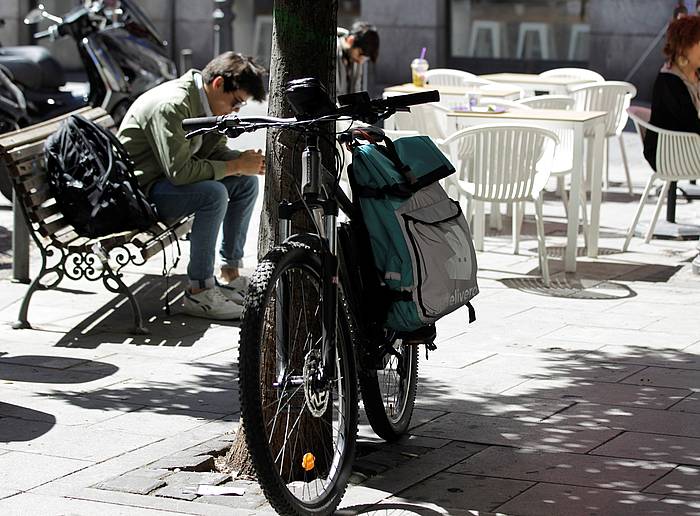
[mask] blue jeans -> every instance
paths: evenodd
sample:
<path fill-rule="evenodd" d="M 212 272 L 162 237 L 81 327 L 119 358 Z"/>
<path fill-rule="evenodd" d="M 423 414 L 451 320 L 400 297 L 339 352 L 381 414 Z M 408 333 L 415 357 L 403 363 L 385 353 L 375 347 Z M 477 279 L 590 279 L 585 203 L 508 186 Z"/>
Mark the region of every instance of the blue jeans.
<path fill-rule="evenodd" d="M 214 273 L 216 246 L 219 229 L 223 228 L 223 236 L 219 252 L 222 264 L 231 267 L 241 267 L 245 242 L 251 216 L 258 191 L 258 179 L 254 176 L 230 176 L 219 181 L 207 180 L 187 185 L 175 186 L 166 177 L 152 184 L 148 198 L 156 207 L 160 219 L 167 223 L 172 222 L 194 213 L 194 219 L 190 237 L 190 258 L 187 271 L 191 287 L 202 288 L 211 288 L 214 284 Z"/>

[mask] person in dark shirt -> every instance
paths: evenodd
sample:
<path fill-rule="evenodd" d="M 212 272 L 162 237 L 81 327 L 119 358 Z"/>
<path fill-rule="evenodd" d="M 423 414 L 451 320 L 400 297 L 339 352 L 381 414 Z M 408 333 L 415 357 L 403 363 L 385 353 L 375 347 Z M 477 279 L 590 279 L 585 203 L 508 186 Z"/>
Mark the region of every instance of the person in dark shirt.
<path fill-rule="evenodd" d="M 670 24 L 667 33 L 664 51 L 667 60 L 657 76 L 653 87 L 650 124 L 664 129 L 700 133 L 700 77 L 697 72 L 700 67 L 700 16 L 689 16 L 677 19 Z M 644 155 L 652 167 L 656 169 L 657 132 L 647 131 L 644 143 Z"/>

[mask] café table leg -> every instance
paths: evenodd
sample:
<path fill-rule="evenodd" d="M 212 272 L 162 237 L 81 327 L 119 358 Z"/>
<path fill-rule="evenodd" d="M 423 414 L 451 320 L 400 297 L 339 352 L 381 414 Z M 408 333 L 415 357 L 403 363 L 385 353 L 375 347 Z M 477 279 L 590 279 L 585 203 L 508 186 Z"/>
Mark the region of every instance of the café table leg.
<path fill-rule="evenodd" d="M 594 258 L 598 256 L 598 244 L 600 223 L 601 191 L 602 172 L 605 167 L 605 140 L 604 133 L 605 127 L 601 118 L 601 122 L 595 124 L 594 142 L 593 146 L 594 152 L 593 165 L 591 173 L 591 210 L 589 222 L 589 230 L 587 250 L 587 256 Z"/>
<path fill-rule="evenodd" d="M 584 131 L 581 124 L 576 124 L 574 128 L 573 153 L 573 169 L 571 177 L 571 188 L 568 203 L 567 238 L 567 243 L 564 258 L 564 267 L 566 272 L 576 272 L 576 266 L 577 241 L 578 233 L 578 219 L 580 196 L 580 191 L 585 168 L 584 161 Z"/>

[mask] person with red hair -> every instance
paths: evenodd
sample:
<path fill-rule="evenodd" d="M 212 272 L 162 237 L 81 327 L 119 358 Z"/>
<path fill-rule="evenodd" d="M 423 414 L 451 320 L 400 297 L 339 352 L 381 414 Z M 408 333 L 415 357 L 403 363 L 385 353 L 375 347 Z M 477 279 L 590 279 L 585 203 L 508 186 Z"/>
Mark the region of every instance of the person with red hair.
<path fill-rule="evenodd" d="M 675 20 L 670 24 L 667 32 L 665 46 L 663 50 L 667 60 L 657 76 L 653 87 L 650 123 L 663 129 L 700 133 L 700 77 L 698 73 L 700 66 L 700 16 L 686 16 Z M 655 132 L 647 131 L 644 143 L 644 156 L 654 169 L 656 165 L 657 136 Z"/>

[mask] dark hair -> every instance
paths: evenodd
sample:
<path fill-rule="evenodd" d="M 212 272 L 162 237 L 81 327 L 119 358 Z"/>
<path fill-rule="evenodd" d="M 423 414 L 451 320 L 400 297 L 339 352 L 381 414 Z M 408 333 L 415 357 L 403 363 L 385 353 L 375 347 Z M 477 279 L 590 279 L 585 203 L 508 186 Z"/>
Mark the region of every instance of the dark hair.
<path fill-rule="evenodd" d="M 363 54 L 369 57 L 372 62 L 376 62 L 378 56 L 380 43 L 376 27 L 366 22 L 358 21 L 352 25 L 349 35 L 353 36 L 354 40 L 352 46 L 354 48 L 360 48 Z"/>
<path fill-rule="evenodd" d="M 242 89 L 251 95 L 257 101 L 263 101 L 265 98 L 265 92 L 263 78 L 267 71 L 261 66 L 255 63 L 253 57 L 246 57 L 239 53 L 228 51 L 212 59 L 205 67 L 202 72 L 202 78 L 206 84 L 211 84 L 216 77 L 222 77 L 224 80 L 223 86 L 225 92 L 230 92 L 238 89 Z"/>
<path fill-rule="evenodd" d="M 700 16 L 689 16 L 674 20 L 669 26 L 666 36 L 666 42 L 663 51 L 670 63 L 674 63 L 679 56 L 683 55 L 685 51 L 700 41 Z"/>

